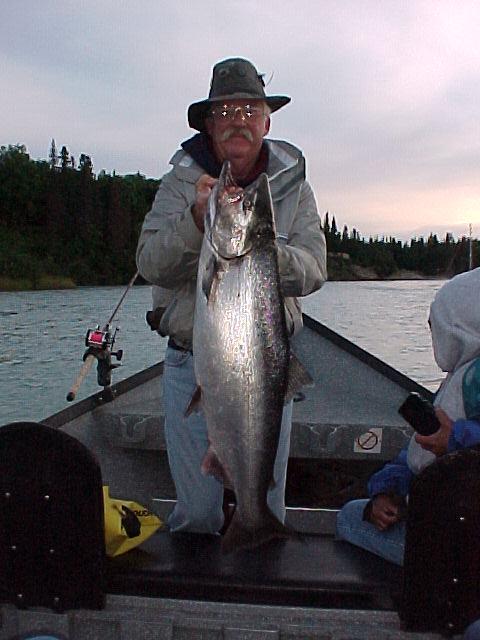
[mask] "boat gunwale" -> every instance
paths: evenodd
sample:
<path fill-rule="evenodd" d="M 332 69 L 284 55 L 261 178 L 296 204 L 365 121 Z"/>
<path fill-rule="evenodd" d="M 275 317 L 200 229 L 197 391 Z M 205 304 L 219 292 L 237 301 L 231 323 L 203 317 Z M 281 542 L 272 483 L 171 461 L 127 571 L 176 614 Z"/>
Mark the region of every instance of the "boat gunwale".
<path fill-rule="evenodd" d="M 41 420 L 41 424 L 54 428 L 59 428 L 87 413 L 114 400 L 118 397 L 155 378 L 162 375 L 164 363 L 162 361 L 130 376 L 101 391 L 94 394 Z M 331 329 L 322 323 L 303 313 L 303 322 L 306 327 L 337 346 L 396 384 L 408 391 L 416 391 L 432 402 L 434 395 L 431 391 L 364 349 Z"/>
<path fill-rule="evenodd" d="M 356 358 L 378 372 L 408 391 L 415 391 L 420 393 L 430 401 L 433 401 L 434 393 L 405 374 L 402 373 L 382 360 L 320 322 L 303 313 L 303 321 L 306 326 Z"/>
<path fill-rule="evenodd" d="M 162 361 L 132 375 L 116 383 L 109 388 L 105 389 L 94 394 L 41 420 L 40 423 L 53 428 L 60 428 L 75 419 L 101 406 L 103 406 L 114 400 L 118 397 L 153 379 L 162 375 L 164 366 Z"/>

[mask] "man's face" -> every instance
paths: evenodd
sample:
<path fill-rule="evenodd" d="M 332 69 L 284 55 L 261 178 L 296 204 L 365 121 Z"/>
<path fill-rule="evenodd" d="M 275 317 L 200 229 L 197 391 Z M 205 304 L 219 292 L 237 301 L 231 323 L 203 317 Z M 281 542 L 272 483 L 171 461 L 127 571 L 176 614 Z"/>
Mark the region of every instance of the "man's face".
<path fill-rule="evenodd" d="M 212 107 L 209 117 L 205 120 L 207 132 L 211 137 L 216 155 L 221 162 L 225 160 L 255 163 L 261 148 L 263 137 L 268 133 L 270 126 L 270 118 L 265 112 L 265 102 L 258 100 L 236 100 L 225 103 L 215 103 Z"/>

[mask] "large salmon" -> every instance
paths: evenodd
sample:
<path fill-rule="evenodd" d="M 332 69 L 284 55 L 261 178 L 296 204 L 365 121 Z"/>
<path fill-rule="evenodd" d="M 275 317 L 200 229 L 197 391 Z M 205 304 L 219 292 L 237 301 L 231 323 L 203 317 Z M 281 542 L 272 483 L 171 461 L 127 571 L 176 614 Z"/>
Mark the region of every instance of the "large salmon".
<path fill-rule="evenodd" d="M 229 163 L 225 162 L 219 179 L 210 196 L 198 274 L 193 343 L 195 371 L 201 394 L 201 405 L 206 418 L 210 445 L 204 464 L 204 470 L 215 473 L 215 458 L 234 487 L 237 505 L 233 518 L 222 542 L 225 551 L 256 546 L 270 539 L 288 535 L 287 530 L 267 507 L 267 492 L 273 481 L 273 471 L 280 431 L 284 401 L 287 390 L 290 352 L 279 273 L 272 201 L 267 177 L 264 173 L 246 191 L 236 186 L 231 175 Z"/>

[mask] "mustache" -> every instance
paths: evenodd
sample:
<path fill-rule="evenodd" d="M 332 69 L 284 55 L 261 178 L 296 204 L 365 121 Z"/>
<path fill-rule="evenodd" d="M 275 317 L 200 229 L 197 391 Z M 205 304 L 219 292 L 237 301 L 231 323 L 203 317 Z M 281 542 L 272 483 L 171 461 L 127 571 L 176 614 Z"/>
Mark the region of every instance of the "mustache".
<path fill-rule="evenodd" d="M 248 128 L 240 128 L 230 127 L 224 131 L 221 137 L 222 142 L 226 141 L 234 135 L 241 135 L 247 139 L 248 141 L 253 142 L 253 136 L 251 132 Z"/>

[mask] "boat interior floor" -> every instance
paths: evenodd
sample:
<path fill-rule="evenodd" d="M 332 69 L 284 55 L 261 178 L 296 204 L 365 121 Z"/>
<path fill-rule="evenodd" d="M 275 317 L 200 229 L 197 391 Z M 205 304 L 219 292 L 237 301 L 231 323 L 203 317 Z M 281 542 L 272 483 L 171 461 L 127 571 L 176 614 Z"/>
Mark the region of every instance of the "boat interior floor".
<path fill-rule="evenodd" d="M 108 560 L 107 567 L 107 593 L 127 595 L 275 605 L 361 609 L 396 610 L 401 593 L 402 569 L 330 535 L 304 535 L 300 538 L 273 541 L 255 549 L 227 554 L 222 552 L 220 536 L 185 533 L 172 534 L 161 529 L 141 546 L 125 554 Z"/>

